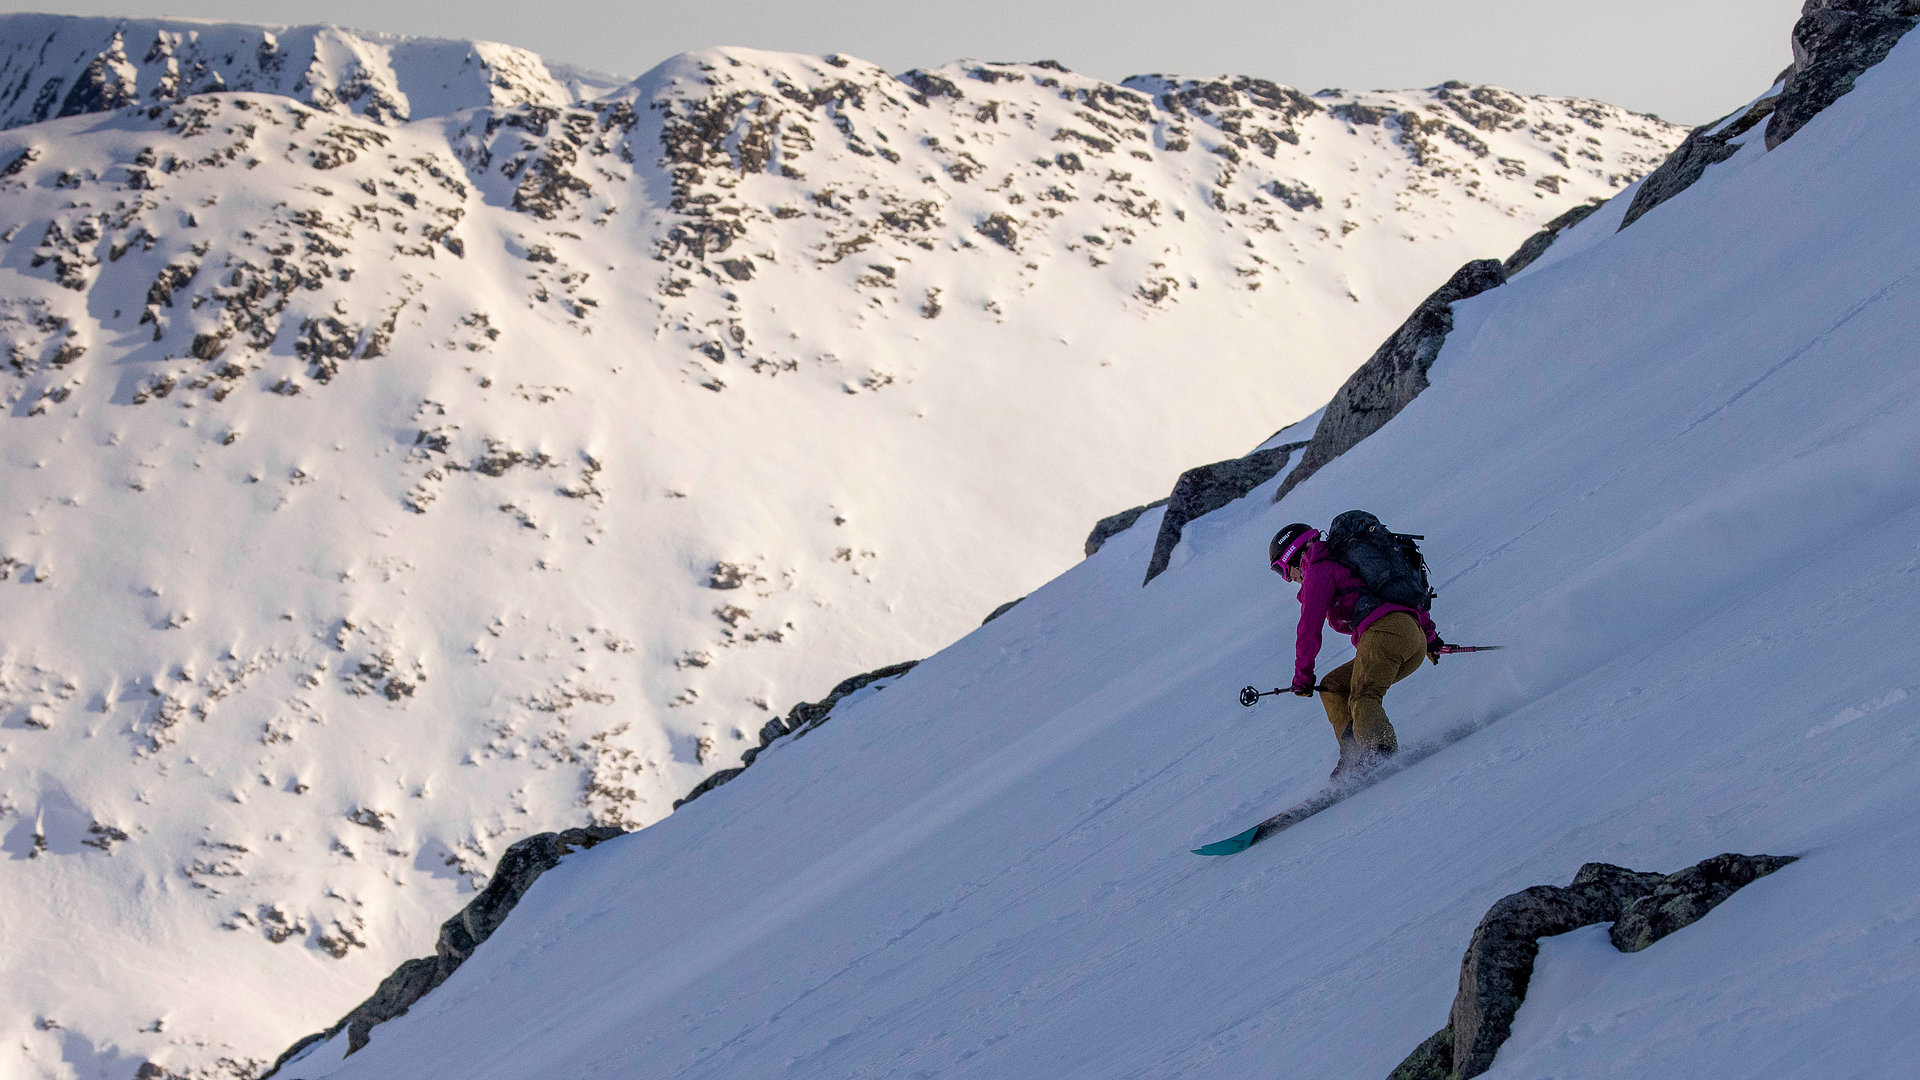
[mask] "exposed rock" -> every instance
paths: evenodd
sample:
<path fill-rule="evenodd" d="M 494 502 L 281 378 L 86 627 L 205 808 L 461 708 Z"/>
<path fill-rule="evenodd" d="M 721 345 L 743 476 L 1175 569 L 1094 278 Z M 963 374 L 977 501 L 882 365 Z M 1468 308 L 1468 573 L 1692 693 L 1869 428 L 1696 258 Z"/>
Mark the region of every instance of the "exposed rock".
<path fill-rule="evenodd" d="M 110 111 L 138 102 L 139 96 L 134 81 L 134 71 L 125 54 L 122 34 L 115 33 L 106 49 L 94 57 L 76 80 L 64 101 L 58 115 L 64 117 L 86 113 Z"/>
<path fill-rule="evenodd" d="M 1687 138 L 1642 184 L 1636 192 L 1619 228 L 1624 229 L 1648 212 L 1688 188 L 1700 178 L 1708 167 L 1733 156 L 1739 148 L 1731 143 L 1773 113 L 1779 100 L 1778 96 L 1761 99 L 1736 117 L 1731 116 L 1694 130 Z"/>
<path fill-rule="evenodd" d="M 1558 238 L 1561 233 L 1584 220 L 1602 205 L 1601 200 L 1595 199 L 1587 203 L 1576 206 L 1551 221 L 1522 244 L 1502 265 L 1502 270 L 1506 277 L 1510 278 L 1537 260 Z"/>
<path fill-rule="evenodd" d="M 1885 58 L 1900 39 L 1920 21 L 1920 0 L 1808 0 L 1792 32 L 1794 63 L 1783 73 L 1781 93 L 1763 99 L 1742 112 L 1696 129 L 1642 185 L 1622 221 L 1622 229 L 1696 182 L 1710 166 L 1733 156 L 1739 148 L 1731 142 L 1766 120 L 1765 142 L 1769 151 L 1783 143 L 1820 112 L 1850 91 L 1859 75 Z"/>
<path fill-rule="evenodd" d="M 1447 1026 L 1425 1041 L 1389 1075 L 1389 1080 L 1463 1080 L 1487 1072 L 1508 1035 L 1528 989 L 1541 938 L 1604 922 L 1613 922 L 1610 938 L 1620 951 L 1637 951 L 1695 921 L 1741 887 L 1793 861 L 1793 857 L 1728 854 L 1719 855 L 1671 875 L 1638 872 L 1602 863 L 1584 864 L 1567 887 L 1535 886 L 1497 900 L 1481 921 L 1462 960 L 1459 988 Z"/>
<path fill-rule="evenodd" d="M 410 1006 L 443 981 L 497 929 L 539 876 L 557 865 L 567 853 L 592 847 L 624 832 L 612 826 L 593 826 L 531 836 L 510 846 L 499 861 L 486 887 L 459 913 L 442 924 L 434 956 L 406 961 L 382 982 L 373 995 L 325 1031 L 304 1038 L 285 1051 L 263 1077 L 272 1077 L 308 1046 L 331 1039 L 346 1029 L 349 1055 L 366 1046 L 373 1026 L 406 1013 Z"/>
<path fill-rule="evenodd" d="M 1290 208 L 1298 212 L 1302 212 L 1311 209 L 1321 209 L 1324 205 L 1322 198 L 1309 186 L 1302 182 L 1293 186 L 1277 180 L 1270 183 L 1266 190 Z"/>
<path fill-rule="evenodd" d="M 799 737 L 827 720 L 833 707 L 850 694 L 874 682 L 904 674 L 918 664 L 917 660 L 892 665 L 851 677 L 837 684 L 827 696 L 818 702 L 796 704 L 784 719 L 776 718 L 763 725 L 759 732 L 760 744 L 743 753 L 741 766 L 720 771 L 708 777 L 682 798 L 672 803 L 675 809 L 734 779 L 752 765 L 756 757 L 776 740 L 789 735 Z"/>
<path fill-rule="evenodd" d="M 1018 251 L 1018 240 L 1017 225 L 1013 218 L 1004 213 L 996 212 L 989 215 L 975 226 L 977 232 L 1000 245 L 1014 251 Z"/>
<path fill-rule="evenodd" d="M 1529 985 L 1541 937 L 1557 935 L 1585 926 L 1618 918 L 1626 904 L 1652 890 L 1662 879 L 1658 874 L 1642 874 L 1606 864 L 1592 863 L 1582 866 L 1569 887 L 1535 886 L 1500 899 L 1484 915 L 1462 960 L 1459 991 L 1449 1016 L 1453 1037 L 1453 1076 L 1475 1076 L 1489 1068 L 1500 1045 L 1506 1040 Z"/>
<path fill-rule="evenodd" d="M 981 625 L 986 625 L 1009 611 L 1021 602 L 1026 597 L 1019 597 L 1001 604 L 991 611 L 982 621 Z"/>
<path fill-rule="evenodd" d="M 1380 125 L 1393 114 L 1387 111 L 1356 102 L 1334 106 L 1330 111 L 1336 117 L 1350 124 L 1358 126 Z"/>
<path fill-rule="evenodd" d="M 1792 32 L 1794 61 L 1766 131 L 1766 146 L 1771 150 L 1792 136 L 1813 117 L 1853 88 L 1856 77 L 1885 58 L 1894 46 L 1920 19 L 1920 3 L 1915 0 L 1808 0 Z"/>
<path fill-rule="evenodd" d="M 1308 444 L 1291 443 L 1256 451 L 1244 457 L 1189 469 L 1179 477 L 1168 500 L 1143 584 L 1149 583 L 1167 567 L 1187 523 L 1237 500 L 1278 473 L 1286 464 L 1293 452 Z"/>
<path fill-rule="evenodd" d="M 1383 426 L 1430 384 L 1426 376 L 1454 322 L 1450 304 L 1479 294 L 1504 283 L 1507 277 L 1499 261 L 1478 259 L 1461 267 L 1446 284 L 1427 298 L 1403 324 L 1335 394 L 1298 463 L 1276 492 L 1275 501 L 1329 462 Z"/>
<path fill-rule="evenodd" d="M 911 86 L 925 98 L 948 97 L 958 99 L 963 96 L 958 86 L 949 79 L 918 69 L 912 69 L 900 75 L 899 79 Z"/>
<path fill-rule="evenodd" d="M 718 590 L 734 590 L 753 582 L 766 580 L 757 573 L 757 567 L 750 563 L 732 563 L 724 561 L 716 561 L 710 569 L 705 584 L 707 588 Z"/>
<path fill-rule="evenodd" d="M 1449 1025 L 1428 1038 L 1398 1066 L 1389 1075 L 1388 1080 L 1450 1080 L 1453 1050 L 1453 1028 Z"/>
<path fill-rule="evenodd" d="M 1639 952 L 1667 935 L 1698 920 L 1741 887 L 1794 861 L 1792 857 L 1722 854 L 1667 877 L 1652 892 L 1631 902 L 1610 930 L 1610 941 L 1622 952 Z"/>
<path fill-rule="evenodd" d="M 1138 519 L 1148 511 L 1167 504 L 1169 500 L 1165 498 L 1103 518 L 1097 522 L 1085 541 L 1084 554 L 1089 557 L 1099 550 L 1107 540 L 1132 527 Z"/>

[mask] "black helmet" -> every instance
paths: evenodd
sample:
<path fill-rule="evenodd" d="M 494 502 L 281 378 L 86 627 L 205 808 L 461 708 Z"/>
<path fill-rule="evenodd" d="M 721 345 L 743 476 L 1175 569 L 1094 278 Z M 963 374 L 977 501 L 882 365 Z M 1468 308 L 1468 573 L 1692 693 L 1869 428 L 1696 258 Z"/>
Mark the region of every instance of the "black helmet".
<path fill-rule="evenodd" d="M 1311 526 L 1303 523 L 1294 523 L 1288 525 L 1275 534 L 1269 545 L 1269 566 L 1277 573 L 1284 573 L 1281 563 L 1282 558 L 1302 535 L 1312 531 Z"/>

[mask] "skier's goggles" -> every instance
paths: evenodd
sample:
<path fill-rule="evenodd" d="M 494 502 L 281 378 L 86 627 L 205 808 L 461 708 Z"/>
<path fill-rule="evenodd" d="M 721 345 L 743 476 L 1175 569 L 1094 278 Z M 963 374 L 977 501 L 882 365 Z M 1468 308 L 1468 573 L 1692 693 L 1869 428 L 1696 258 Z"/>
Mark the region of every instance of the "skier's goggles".
<path fill-rule="evenodd" d="M 1287 573 L 1287 565 L 1293 558 L 1295 554 L 1299 552 L 1312 540 L 1318 537 L 1318 531 L 1309 529 L 1294 540 L 1272 564 L 1273 570 L 1284 577 Z"/>

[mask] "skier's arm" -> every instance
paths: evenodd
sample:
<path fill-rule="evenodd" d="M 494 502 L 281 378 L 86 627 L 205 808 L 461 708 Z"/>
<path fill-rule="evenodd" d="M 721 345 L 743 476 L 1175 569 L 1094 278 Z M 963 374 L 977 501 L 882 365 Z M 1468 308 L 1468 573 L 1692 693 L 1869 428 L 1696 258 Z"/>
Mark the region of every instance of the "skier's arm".
<path fill-rule="evenodd" d="M 1415 611 L 1416 618 L 1427 638 L 1427 652 L 1430 663 L 1438 664 L 1440 646 L 1446 644 L 1438 632 L 1428 613 L 1423 611 Z"/>
<path fill-rule="evenodd" d="M 1293 687 L 1297 691 L 1314 686 L 1316 660 L 1322 644 L 1322 633 L 1334 594 L 1334 578 L 1329 569 L 1317 563 L 1309 563 L 1305 568 L 1299 598 L 1302 609 L 1296 635 L 1296 665 Z"/>

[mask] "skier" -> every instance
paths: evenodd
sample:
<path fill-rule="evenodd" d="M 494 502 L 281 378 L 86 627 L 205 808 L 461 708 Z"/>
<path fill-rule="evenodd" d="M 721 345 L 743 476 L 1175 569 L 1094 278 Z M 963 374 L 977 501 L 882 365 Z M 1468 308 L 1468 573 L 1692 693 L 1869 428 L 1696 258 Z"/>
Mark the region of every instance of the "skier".
<path fill-rule="evenodd" d="M 1381 702 L 1386 689 L 1416 671 L 1423 656 L 1436 664 L 1442 642 L 1428 613 L 1420 607 L 1387 601 L 1370 589 L 1360 573 L 1340 559 L 1318 530 L 1300 522 L 1281 528 L 1269 545 L 1271 569 L 1300 586 L 1301 614 L 1296 635 L 1296 664 L 1291 689 L 1297 696 L 1311 696 L 1316 690 L 1314 667 L 1321 645 L 1323 624 L 1350 636 L 1356 647 L 1356 658 L 1328 673 L 1320 687 L 1322 704 L 1339 743 L 1339 760 L 1330 778 L 1339 779 L 1354 771 L 1369 769 L 1398 751 L 1397 737 Z M 1354 514 L 1377 525 L 1370 515 Z M 1418 588 L 1425 593 L 1423 574 Z"/>

